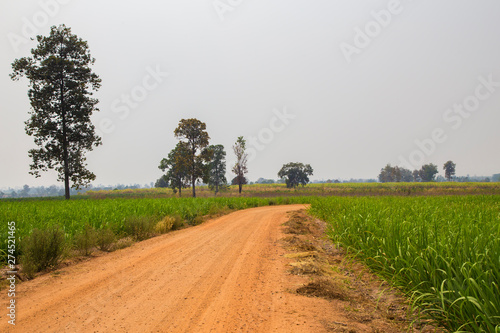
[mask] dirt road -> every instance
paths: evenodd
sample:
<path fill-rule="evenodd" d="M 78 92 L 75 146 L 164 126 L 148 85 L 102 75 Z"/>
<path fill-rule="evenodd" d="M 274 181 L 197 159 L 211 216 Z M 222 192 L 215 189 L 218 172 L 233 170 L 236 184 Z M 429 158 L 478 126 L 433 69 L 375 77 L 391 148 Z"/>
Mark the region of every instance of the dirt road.
<path fill-rule="evenodd" d="M 1 316 L 0 331 L 33 332 L 220 332 L 321 332 L 325 330 L 323 323 L 327 319 L 331 304 L 325 300 L 297 295 L 287 291 L 297 287 L 298 282 L 291 279 L 286 267 L 287 259 L 283 257 L 284 251 L 278 241 L 282 236 L 281 224 L 285 222 L 288 211 L 302 209 L 303 205 L 263 207 L 240 211 L 212 220 L 198 226 L 174 232 L 139 243 L 127 248 L 58 271 L 18 285 L 16 295 L 16 329 L 7 323 L 5 297 L 2 296 L 2 311 L 6 313 Z"/>

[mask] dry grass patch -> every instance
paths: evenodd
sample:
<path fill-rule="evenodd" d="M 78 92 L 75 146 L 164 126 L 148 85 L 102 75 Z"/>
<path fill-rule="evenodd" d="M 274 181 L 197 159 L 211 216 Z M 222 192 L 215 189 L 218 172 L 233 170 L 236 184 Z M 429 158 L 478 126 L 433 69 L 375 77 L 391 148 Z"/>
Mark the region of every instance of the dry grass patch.
<path fill-rule="evenodd" d="M 299 252 L 314 251 L 318 251 L 318 248 L 312 244 L 310 240 L 305 240 L 294 235 L 283 238 L 283 242 L 285 243 L 288 250 L 296 251 Z"/>
<path fill-rule="evenodd" d="M 341 322 L 333 320 L 324 324 L 325 328 L 335 332 L 365 332 L 368 326 L 371 332 L 384 332 L 388 333 L 403 332 L 439 332 L 435 327 L 419 320 L 409 309 L 408 303 L 402 294 L 373 274 L 367 268 L 352 257 L 346 257 L 342 248 L 337 248 L 325 235 L 326 224 L 322 221 L 309 216 L 302 210 L 289 214 L 290 220 L 284 224 L 284 233 L 289 234 L 281 240 L 283 246 L 288 252 L 285 257 L 293 260 L 290 264 L 290 274 L 307 277 L 308 281 L 290 291 L 300 295 L 322 298 L 334 303 L 337 310 L 336 317 L 342 318 Z"/>
<path fill-rule="evenodd" d="M 304 213 L 300 211 L 296 212 L 292 212 L 289 217 L 289 220 L 283 225 L 287 227 L 284 232 L 287 234 L 291 234 L 304 235 L 311 234 L 310 223 L 309 225 L 308 221 L 304 220 L 303 215 Z"/>
<path fill-rule="evenodd" d="M 347 300 L 348 296 L 344 289 L 336 283 L 332 278 L 326 277 L 320 277 L 315 279 L 307 284 L 297 289 L 296 292 L 299 294 L 309 296 L 320 297 L 332 300 L 333 299 L 343 300 Z"/>
<path fill-rule="evenodd" d="M 307 261 L 302 261 L 291 263 L 292 268 L 290 272 L 295 275 L 321 275 L 325 273 L 325 269 L 323 265 L 319 264 L 317 261 L 313 260 L 309 260 Z"/>

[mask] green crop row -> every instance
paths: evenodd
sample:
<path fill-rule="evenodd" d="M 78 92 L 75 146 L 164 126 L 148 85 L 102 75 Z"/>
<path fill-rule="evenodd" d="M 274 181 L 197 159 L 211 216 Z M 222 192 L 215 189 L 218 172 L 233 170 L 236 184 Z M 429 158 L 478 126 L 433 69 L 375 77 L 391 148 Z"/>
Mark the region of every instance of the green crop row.
<path fill-rule="evenodd" d="M 35 229 L 45 230 L 54 225 L 60 226 L 64 232 L 66 240 L 70 241 L 87 226 L 91 226 L 97 230 L 104 228 L 111 228 L 116 235 L 123 233 L 126 220 L 130 218 L 145 218 L 158 221 L 167 216 L 178 216 L 188 224 L 196 224 L 202 216 L 214 214 L 230 210 L 236 210 L 267 205 L 301 202 L 301 198 L 222 198 L 162 198 L 126 199 L 122 198 L 98 200 L 32 200 L 10 201 L 0 200 L 0 262 L 5 263 L 8 251 L 8 236 L 14 234 L 18 245 Z M 11 221 L 15 222 L 15 233 L 8 229 Z M 19 245 L 15 254 L 19 255 Z"/>
<path fill-rule="evenodd" d="M 452 331 L 477 332 L 500 332 L 500 196 L 449 196 L 445 197 L 353 197 L 347 198 L 335 197 L 323 198 L 314 202 L 311 209 L 312 214 L 330 223 L 329 235 L 331 239 L 365 262 L 370 267 L 398 286 L 412 298 L 413 302 L 426 315 Z"/>

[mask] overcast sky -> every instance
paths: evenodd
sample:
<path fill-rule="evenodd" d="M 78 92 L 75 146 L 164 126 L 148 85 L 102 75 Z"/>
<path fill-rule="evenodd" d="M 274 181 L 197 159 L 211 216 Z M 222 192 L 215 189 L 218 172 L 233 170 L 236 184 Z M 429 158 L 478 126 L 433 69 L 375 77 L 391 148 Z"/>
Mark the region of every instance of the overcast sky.
<path fill-rule="evenodd" d="M 35 145 L 23 129 L 30 107 L 27 95 L 28 83 L 26 79 L 14 83 L 8 76 L 14 59 L 30 55 L 30 49 L 36 45 L 29 37 L 49 34 L 50 26 L 64 23 L 77 35 L 88 42 L 91 53 L 96 60 L 94 71 L 102 78 L 102 86 L 96 95 L 100 102 L 93 120 L 103 139 L 103 145 L 88 154 L 88 168 L 98 176 L 94 184 L 148 184 L 160 177 L 159 162 L 177 144 L 173 132 L 181 118 L 197 118 L 206 123 L 212 144 L 224 144 L 228 158 L 228 179 L 232 178 L 229 164 L 233 159 L 232 145 L 240 135 L 247 139 L 251 159 L 248 176 L 252 181 L 260 177 L 276 179 L 280 167 L 288 161 L 310 163 L 314 170 L 313 179 L 375 178 L 386 163 L 415 169 L 426 163 L 436 163 L 442 175 L 442 166 L 448 159 L 457 163 L 457 175 L 490 175 L 500 172 L 500 38 L 500 2 L 496 0 L 395 1 L 273 0 L 212 0 L 126 1 L 68 0 L 10 1 L 0 3 L 1 52 L 0 57 L 0 90 L 2 94 L 0 133 L 0 187 L 56 184 L 56 174 L 48 173 L 38 180 L 28 174 L 30 161 L 26 152 Z"/>

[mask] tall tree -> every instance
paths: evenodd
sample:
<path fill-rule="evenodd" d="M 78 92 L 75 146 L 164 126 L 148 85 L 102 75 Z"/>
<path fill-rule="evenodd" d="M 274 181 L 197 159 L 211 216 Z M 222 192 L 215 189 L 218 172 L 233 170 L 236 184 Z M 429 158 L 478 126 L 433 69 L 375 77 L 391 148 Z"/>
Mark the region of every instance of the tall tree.
<path fill-rule="evenodd" d="M 31 50 L 32 56 L 16 59 L 12 64 L 13 72 L 10 76 L 14 81 L 25 76 L 30 80 L 28 94 L 31 106 L 30 119 L 25 122 L 25 129 L 27 134 L 34 137 L 35 144 L 40 148 L 29 150 L 28 154 L 33 162 L 30 166 L 30 174 L 40 178 L 40 172 L 55 169 L 58 173 L 58 180 L 64 181 L 65 189 L 65 198 L 70 200 L 70 180 L 73 188 L 78 189 L 87 185 L 95 179 L 95 175 L 86 168 L 85 152 L 101 144 L 101 138 L 95 134 L 95 127 L 91 122 L 90 118 L 93 112 L 99 110 L 95 107 L 99 100 L 91 97 L 93 92 L 100 88 L 101 80 L 89 67 L 94 64 L 95 59 L 91 57 L 87 43 L 71 33 L 71 29 L 63 25 L 58 27 L 52 26 L 49 37 L 37 36 L 38 46 Z"/>
<path fill-rule="evenodd" d="M 451 181 L 452 178 L 455 174 L 456 164 L 450 160 L 451 161 L 447 161 L 444 165 L 443 168 L 445 171 L 445 178 L 449 181 Z"/>
<path fill-rule="evenodd" d="M 288 188 L 295 188 L 299 185 L 305 186 L 309 181 L 308 175 L 310 177 L 313 173 L 312 167 L 308 164 L 304 165 L 303 163 L 295 163 L 291 162 L 282 166 L 281 170 L 278 173 L 278 177 L 284 179 Z"/>
<path fill-rule="evenodd" d="M 245 152 L 246 148 L 246 140 L 241 135 L 233 146 L 233 151 L 236 156 L 236 162 L 232 169 L 233 173 L 237 176 L 235 178 L 239 188 L 239 192 L 241 195 L 243 185 L 247 183 L 245 175 L 248 171 L 247 164 L 248 154 Z"/>
<path fill-rule="evenodd" d="M 210 151 L 206 148 L 209 144 L 210 137 L 206 131 L 206 124 L 194 118 L 189 119 L 181 119 L 178 126 L 174 131 L 176 137 L 186 143 L 189 150 L 189 156 L 186 160 L 185 166 L 186 166 L 191 180 L 192 188 L 192 196 L 196 197 L 195 185 L 198 180 L 206 177 L 206 170 L 207 168 L 206 163 L 210 160 L 211 156 Z"/>
<path fill-rule="evenodd" d="M 226 153 L 223 145 L 212 145 L 208 147 L 212 154 L 212 158 L 208 166 L 208 184 L 210 188 L 215 190 L 215 194 L 219 193 L 219 189 L 227 184 L 227 181 L 225 176 L 226 172 L 226 163 L 225 159 L 226 157 Z"/>
<path fill-rule="evenodd" d="M 159 180 L 158 185 L 166 183 L 174 192 L 179 191 L 179 196 L 182 196 L 182 188 L 186 188 L 188 185 L 190 180 L 189 167 L 189 161 L 191 152 L 188 146 L 185 142 L 179 142 L 174 149 L 172 149 L 167 158 L 162 159 L 158 168 L 163 171 L 167 170 L 166 174 L 162 176 L 163 182 Z"/>
<path fill-rule="evenodd" d="M 438 172 L 438 170 L 437 166 L 431 163 L 432 164 L 429 164 L 423 165 L 419 171 L 419 175 L 422 181 L 425 182 L 430 182 L 435 180 L 435 176 Z"/>

